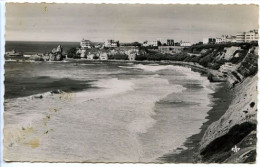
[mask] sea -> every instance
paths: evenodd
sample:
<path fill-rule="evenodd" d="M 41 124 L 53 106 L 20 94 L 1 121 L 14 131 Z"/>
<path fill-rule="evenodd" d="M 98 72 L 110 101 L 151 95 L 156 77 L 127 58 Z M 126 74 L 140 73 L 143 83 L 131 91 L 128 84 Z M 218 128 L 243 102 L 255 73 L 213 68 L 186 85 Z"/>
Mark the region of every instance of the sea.
<path fill-rule="evenodd" d="M 92 61 L 80 60 L 71 60 L 60 62 L 23 62 L 9 61 L 5 62 L 5 140 L 4 145 L 5 159 L 19 161 L 88 162 L 156 162 L 161 163 L 160 157 L 180 150 L 185 150 L 184 144 L 187 138 L 200 132 L 201 125 L 206 122 L 207 113 L 212 107 L 212 97 L 217 85 L 209 82 L 207 78 L 187 67 L 151 62 Z M 55 90 L 61 90 L 62 94 L 49 93 Z"/>
<path fill-rule="evenodd" d="M 71 48 L 80 46 L 80 43 L 78 42 L 48 42 L 30 41 L 6 41 L 5 46 L 5 52 L 14 50 L 18 52 L 21 52 L 26 55 L 26 54 L 31 55 L 29 54 L 42 53 L 49 53 L 53 48 L 57 48 L 58 45 L 62 45 L 63 49 L 64 52 L 68 51 Z"/>

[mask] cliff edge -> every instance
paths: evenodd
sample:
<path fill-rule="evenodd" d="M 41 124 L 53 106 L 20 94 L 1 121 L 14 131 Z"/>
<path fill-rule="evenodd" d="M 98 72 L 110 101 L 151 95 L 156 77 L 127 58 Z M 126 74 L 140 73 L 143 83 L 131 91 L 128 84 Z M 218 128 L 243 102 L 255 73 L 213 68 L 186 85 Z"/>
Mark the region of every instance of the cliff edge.
<path fill-rule="evenodd" d="M 250 59 L 252 55 L 251 53 L 248 53 L 244 60 L 240 63 L 236 65 L 238 66 L 230 73 L 229 78 L 234 78 L 228 80 L 228 82 L 236 80 L 235 84 L 231 84 L 233 88 L 231 90 L 234 94 L 234 98 L 225 114 L 217 121 L 211 124 L 207 129 L 200 143 L 198 159 L 199 162 L 218 163 L 254 163 L 256 158 L 256 145 L 257 107 L 257 82 L 258 80 L 257 73 L 250 73 L 248 66 L 254 66 L 255 60 Z"/>

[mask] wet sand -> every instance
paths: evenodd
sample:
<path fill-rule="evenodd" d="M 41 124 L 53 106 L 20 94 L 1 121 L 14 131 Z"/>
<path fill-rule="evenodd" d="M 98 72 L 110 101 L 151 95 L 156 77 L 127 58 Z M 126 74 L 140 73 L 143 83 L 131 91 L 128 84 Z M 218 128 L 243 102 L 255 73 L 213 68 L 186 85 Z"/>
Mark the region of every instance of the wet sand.
<path fill-rule="evenodd" d="M 167 163 L 198 163 L 198 158 L 197 158 L 199 153 L 198 151 L 199 143 L 201 140 L 208 126 L 212 123 L 216 121 L 225 113 L 229 106 L 233 98 L 232 92 L 229 88 L 226 83 L 217 83 L 218 85 L 217 89 L 215 91 L 212 95 L 212 106 L 213 108 L 208 112 L 208 116 L 205 118 L 209 120 L 203 124 L 200 129 L 201 129 L 200 133 L 192 135 L 192 136 L 188 138 L 184 144 L 184 145 L 187 149 L 183 150 L 183 148 L 177 148 L 173 153 L 165 155 L 159 159 Z"/>

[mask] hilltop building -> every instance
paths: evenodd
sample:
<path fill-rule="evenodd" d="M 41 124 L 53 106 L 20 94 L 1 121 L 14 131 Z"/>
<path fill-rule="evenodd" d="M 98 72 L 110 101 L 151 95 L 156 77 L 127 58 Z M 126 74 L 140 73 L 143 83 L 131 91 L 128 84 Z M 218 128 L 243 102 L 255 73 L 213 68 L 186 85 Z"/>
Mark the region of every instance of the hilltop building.
<path fill-rule="evenodd" d="M 237 43 L 241 43 L 245 42 L 245 32 L 237 32 L 236 37 L 236 41 Z"/>
<path fill-rule="evenodd" d="M 218 44 L 223 43 L 223 39 L 221 38 L 216 38 L 216 44 Z"/>
<path fill-rule="evenodd" d="M 245 33 L 245 42 L 257 42 L 259 37 L 258 32 L 258 30 L 250 30 L 250 31 Z"/>
<path fill-rule="evenodd" d="M 156 47 L 161 46 L 161 41 L 160 40 L 156 40 L 148 41 L 147 40 L 143 42 L 142 46 L 145 47 L 150 47 L 148 46 Z"/>
<path fill-rule="evenodd" d="M 151 45 L 155 47 L 160 46 L 158 45 L 162 45 L 161 44 L 160 40 L 153 40 L 152 42 L 151 40 Z"/>
<path fill-rule="evenodd" d="M 216 43 L 216 39 L 214 38 L 203 38 L 203 44 L 215 44 Z"/>
<path fill-rule="evenodd" d="M 111 40 L 107 40 L 104 44 L 104 46 L 108 48 L 112 48 L 119 47 L 119 41 Z"/>
<path fill-rule="evenodd" d="M 92 42 L 89 40 L 84 40 L 84 37 L 80 43 L 81 48 L 84 49 L 88 49 L 92 48 Z"/>
<path fill-rule="evenodd" d="M 174 46 L 174 40 L 172 39 L 167 39 L 167 44 L 166 42 L 167 46 Z"/>
<path fill-rule="evenodd" d="M 236 36 L 228 35 L 222 35 L 221 38 L 222 42 L 220 43 L 227 43 L 236 42 Z"/>
<path fill-rule="evenodd" d="M 180 46 L 182 46 L 185 47 L 183 46 L 188 47 L 192 45 L 190 42 L 180 41 Z"/>
<path fill-rule="evenodd" d="M 258 32 L 258 30 L 251 30 L 247 32 L 238 32 L 236 35 L 236 41 L 237 43 L 250 42 L 257 42 L 259 37 Z"/>

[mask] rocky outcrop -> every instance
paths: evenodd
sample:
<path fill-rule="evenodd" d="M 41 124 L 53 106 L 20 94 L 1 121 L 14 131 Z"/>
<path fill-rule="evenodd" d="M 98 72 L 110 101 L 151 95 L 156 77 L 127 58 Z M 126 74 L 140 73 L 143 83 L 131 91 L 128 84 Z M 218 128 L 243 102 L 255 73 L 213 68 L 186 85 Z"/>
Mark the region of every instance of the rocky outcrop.
<path fill-rule="evenodd" d="M 226 60 L 230 60 L 235 56 L 235 52 L 241 49 L 240 48 L 240 47 L 233 46 L 231 47 L 225 47 L 224 50 L 224 59 Z"/>
<path fill-rule="evenodd" d="M 240 83 L 237 84 L 232 91 L 234 91 L 235 97 L 232 102 L 225 114 L 217 121 L 211 124 L 207 129 L 200 143 L 199 153 L 199 157 L 200 161 L 205 162 L 237 162 L 241 163 L 254 162 L 256 153 L 256 134 L 255 136 L 257 121 L 256 115 L 257 111 L 257 74 L 253 75 L 255 76 L 248 77 Z M 233 152 L 232 150 L 236 145 L 240 150 L 237 152 Z"/>
<path fill-rule="evenodd" d="M 63 59 L 62 52 L 63 50 L 61 45 L 58 45 L 58 47 L 53 49 L 51 52 L 50 54 L 49 52 L 49 61 L 61 61 Z"/>

